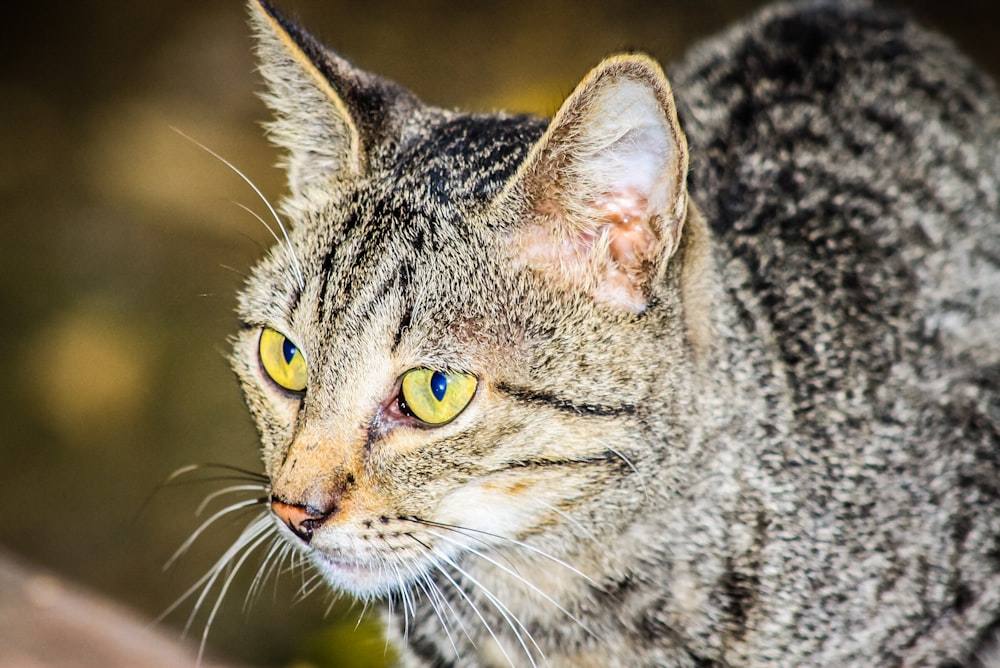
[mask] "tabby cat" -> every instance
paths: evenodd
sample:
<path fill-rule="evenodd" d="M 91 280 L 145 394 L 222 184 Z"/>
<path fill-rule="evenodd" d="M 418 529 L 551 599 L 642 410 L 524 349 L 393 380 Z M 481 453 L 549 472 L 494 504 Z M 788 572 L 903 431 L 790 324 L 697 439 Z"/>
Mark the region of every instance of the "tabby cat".
<path fill-rule="evenodd" d="M 251 536 L 294 544 L 333 587 L 364 599 L 386 598 L 404 666 L 961 666 L 990 661 L 1000 617 L 1000 102 L 993 85 L 947 42 L 894 13 L 839 2 L 777 6 L 694 50 L 671 75 L 677 99 L 659 66 L 643 55 L 611 56 L 588 74 L 552 118 L 467 114 L 430 107 L 396 84 L 353 67 L 262 1 L 250 3 L 276 143 L 285 150 L 290 192 L 282 206 L 290 233 L 257 265 L 239 299 L 234 365 L 261 436 L 269 505 Z"/>

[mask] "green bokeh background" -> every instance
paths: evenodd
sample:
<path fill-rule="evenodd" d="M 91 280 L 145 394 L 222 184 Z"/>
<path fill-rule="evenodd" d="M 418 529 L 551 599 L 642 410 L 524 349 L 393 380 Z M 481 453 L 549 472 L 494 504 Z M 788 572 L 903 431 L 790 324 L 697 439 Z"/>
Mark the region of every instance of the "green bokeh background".
<path fill-rule="evenodd" d="M 263 211 L 252 192 L 226 167 L 172 130 L 177 128 L 218 152 L 246 172 L 272 200 L 281 197 L 284 179 L 258 125 L 268 114 L 253 92 L 259 90 L 243 6 L 236 0 L 104 0 L 99 3 L 22 3 L 4 10 L 5 34 L 0 46 L 0 442 L 0 547 L 119 600 L 151 619 L 169 607 L 230 544 L 242 524 L 223 521 L 166 573 L 161 566 L 201 521 L 194 514 L 200 500 L 223 482 L 189 482 L 160 487 L 172 471 L 191 463 L 220 462 L 258 470 L 255 434 L 225 360 L 236 288 L 269 239 L 267 232 L 233 200 Z M 485 3 L 283 0 L 277 4 L 354 62 L 408 85 L 428 102 L 448 107 L 551 113 L 584 73 L 604 55 L 625 49 L 644 49 L 668 64 L 691 44 L 751 11 L 756 1 L 666 0 L 610 3 L 549 0 Z M 270 583 L 246 611 L 243 604 L 254 566 L 236 581 L 209 635 L 209 651 L 218 659 L 260 666 L 374 665 L 386 647 L 372 621 L 354 630 L 362 609 L 318 593 L 297 601 L 301 575 L 285 574 Z M 900 2 L 949 35 L 994 75 L 1000 70 L 1000 48 L 994 35 L 1000 4 L 992 1 Z M 178 633 L 192 607 L 188 602 L 162 622 L 170 633 Z"/>

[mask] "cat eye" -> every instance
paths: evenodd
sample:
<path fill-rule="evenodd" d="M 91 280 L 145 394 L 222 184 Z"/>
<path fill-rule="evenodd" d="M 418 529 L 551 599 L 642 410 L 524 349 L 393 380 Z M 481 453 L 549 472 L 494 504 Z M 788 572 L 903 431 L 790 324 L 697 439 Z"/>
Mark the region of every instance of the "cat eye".
<path fill-rule="evenodd" d="M 259 345 L 259 355 L 262 367 L 269 377 L 282 388 L 294 392 L 300 392 L 305 390 L 307 382 L 307 366 L 304 357 L 295 344 L 284 335 L 271 328 L 264 328 L 261 333 Z"/>
<path fill-rule="evenodd" d="M 477 377 L 468 374 L 417 368 L 403 374 L 399 399 L 399 408 L 404 414 L 409 415 L 429 425 L 443 425 L 458 416 L 470 402 L 477 388 Z"/>

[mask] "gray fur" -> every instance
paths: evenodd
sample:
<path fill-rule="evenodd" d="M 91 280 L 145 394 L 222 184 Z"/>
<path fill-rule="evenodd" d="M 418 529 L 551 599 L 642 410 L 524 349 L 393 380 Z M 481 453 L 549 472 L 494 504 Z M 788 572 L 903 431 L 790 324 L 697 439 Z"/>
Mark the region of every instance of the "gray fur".
<path fill-rule="evenodd" d="M 969 665 L 994 653 L 1000 610 L 1000 176 L 1000 103 L 995 88 L 945 41 L 890 13 L 836 3 L 777 7 L 696 49 L 670 76 L 690 152 L 689 199 L 671 185 L 669 208 L 652 212 L 633 264 L 615 251 L 616 218 L 587 221 L 589 200 L 576 197 L 572 224 L 560 222 L 569 164 L 597 149 L 575 150 L 602 86 L 630 79 L 664 105 L 655 127 L 675 128 L 669 87 L 642 58 L 613 60 L 594 71 L 551 124 L 530 118 L 466 115 L 424 107 L 409 92 L 348 65 L 265 6 L 251 6 L 279 142 L 288 152 L 291 194 L 284 207 L 305 281 L 301 286 L 286 247 L 278 247 L 259 264 L 241 296 L 234 364 L 259 427 L 274 499 L 321 516 L 307 542 L 284 530 L 335 586 L 365 597 L 390 595 L 406 666 L 530 665 L 577 666 Z M 400 373 L 416 366 L 477 374 L 481 387 L 467 409 L 443 428 L 418 428 L 389 416 Z M 291 337 L 309 361 L 309 386 L 301 396 L 269 384 L 257 359 L 257 340 L 265 325 Z M 684 178 L 685 139 L 665 132 L 664 179 Z M 639 301 L 601 300 L 601 288 L 616 276 Z M 537 239 L 552 240 L 553 256 L 529 252 Z M 575 250 L 592 223 L 597 242 Z M 471 516 L 463 531 L 441 527 Z"/>

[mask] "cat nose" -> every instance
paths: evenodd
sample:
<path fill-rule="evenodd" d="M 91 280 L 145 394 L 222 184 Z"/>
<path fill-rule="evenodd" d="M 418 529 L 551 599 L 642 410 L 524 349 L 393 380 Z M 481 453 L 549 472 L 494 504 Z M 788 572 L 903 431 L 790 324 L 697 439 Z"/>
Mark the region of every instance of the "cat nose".
<path fill-rule="evenodd" d="M 273 496 L 270 504 L 273 513 L 299 538 L 307 544 L 311 541 L 314 531 L 320 527 L 324 522 L 337 512 L 338 508 L 335 503 L 328 509 L 318 509 L 310 506 L 287 503 Z"/>

